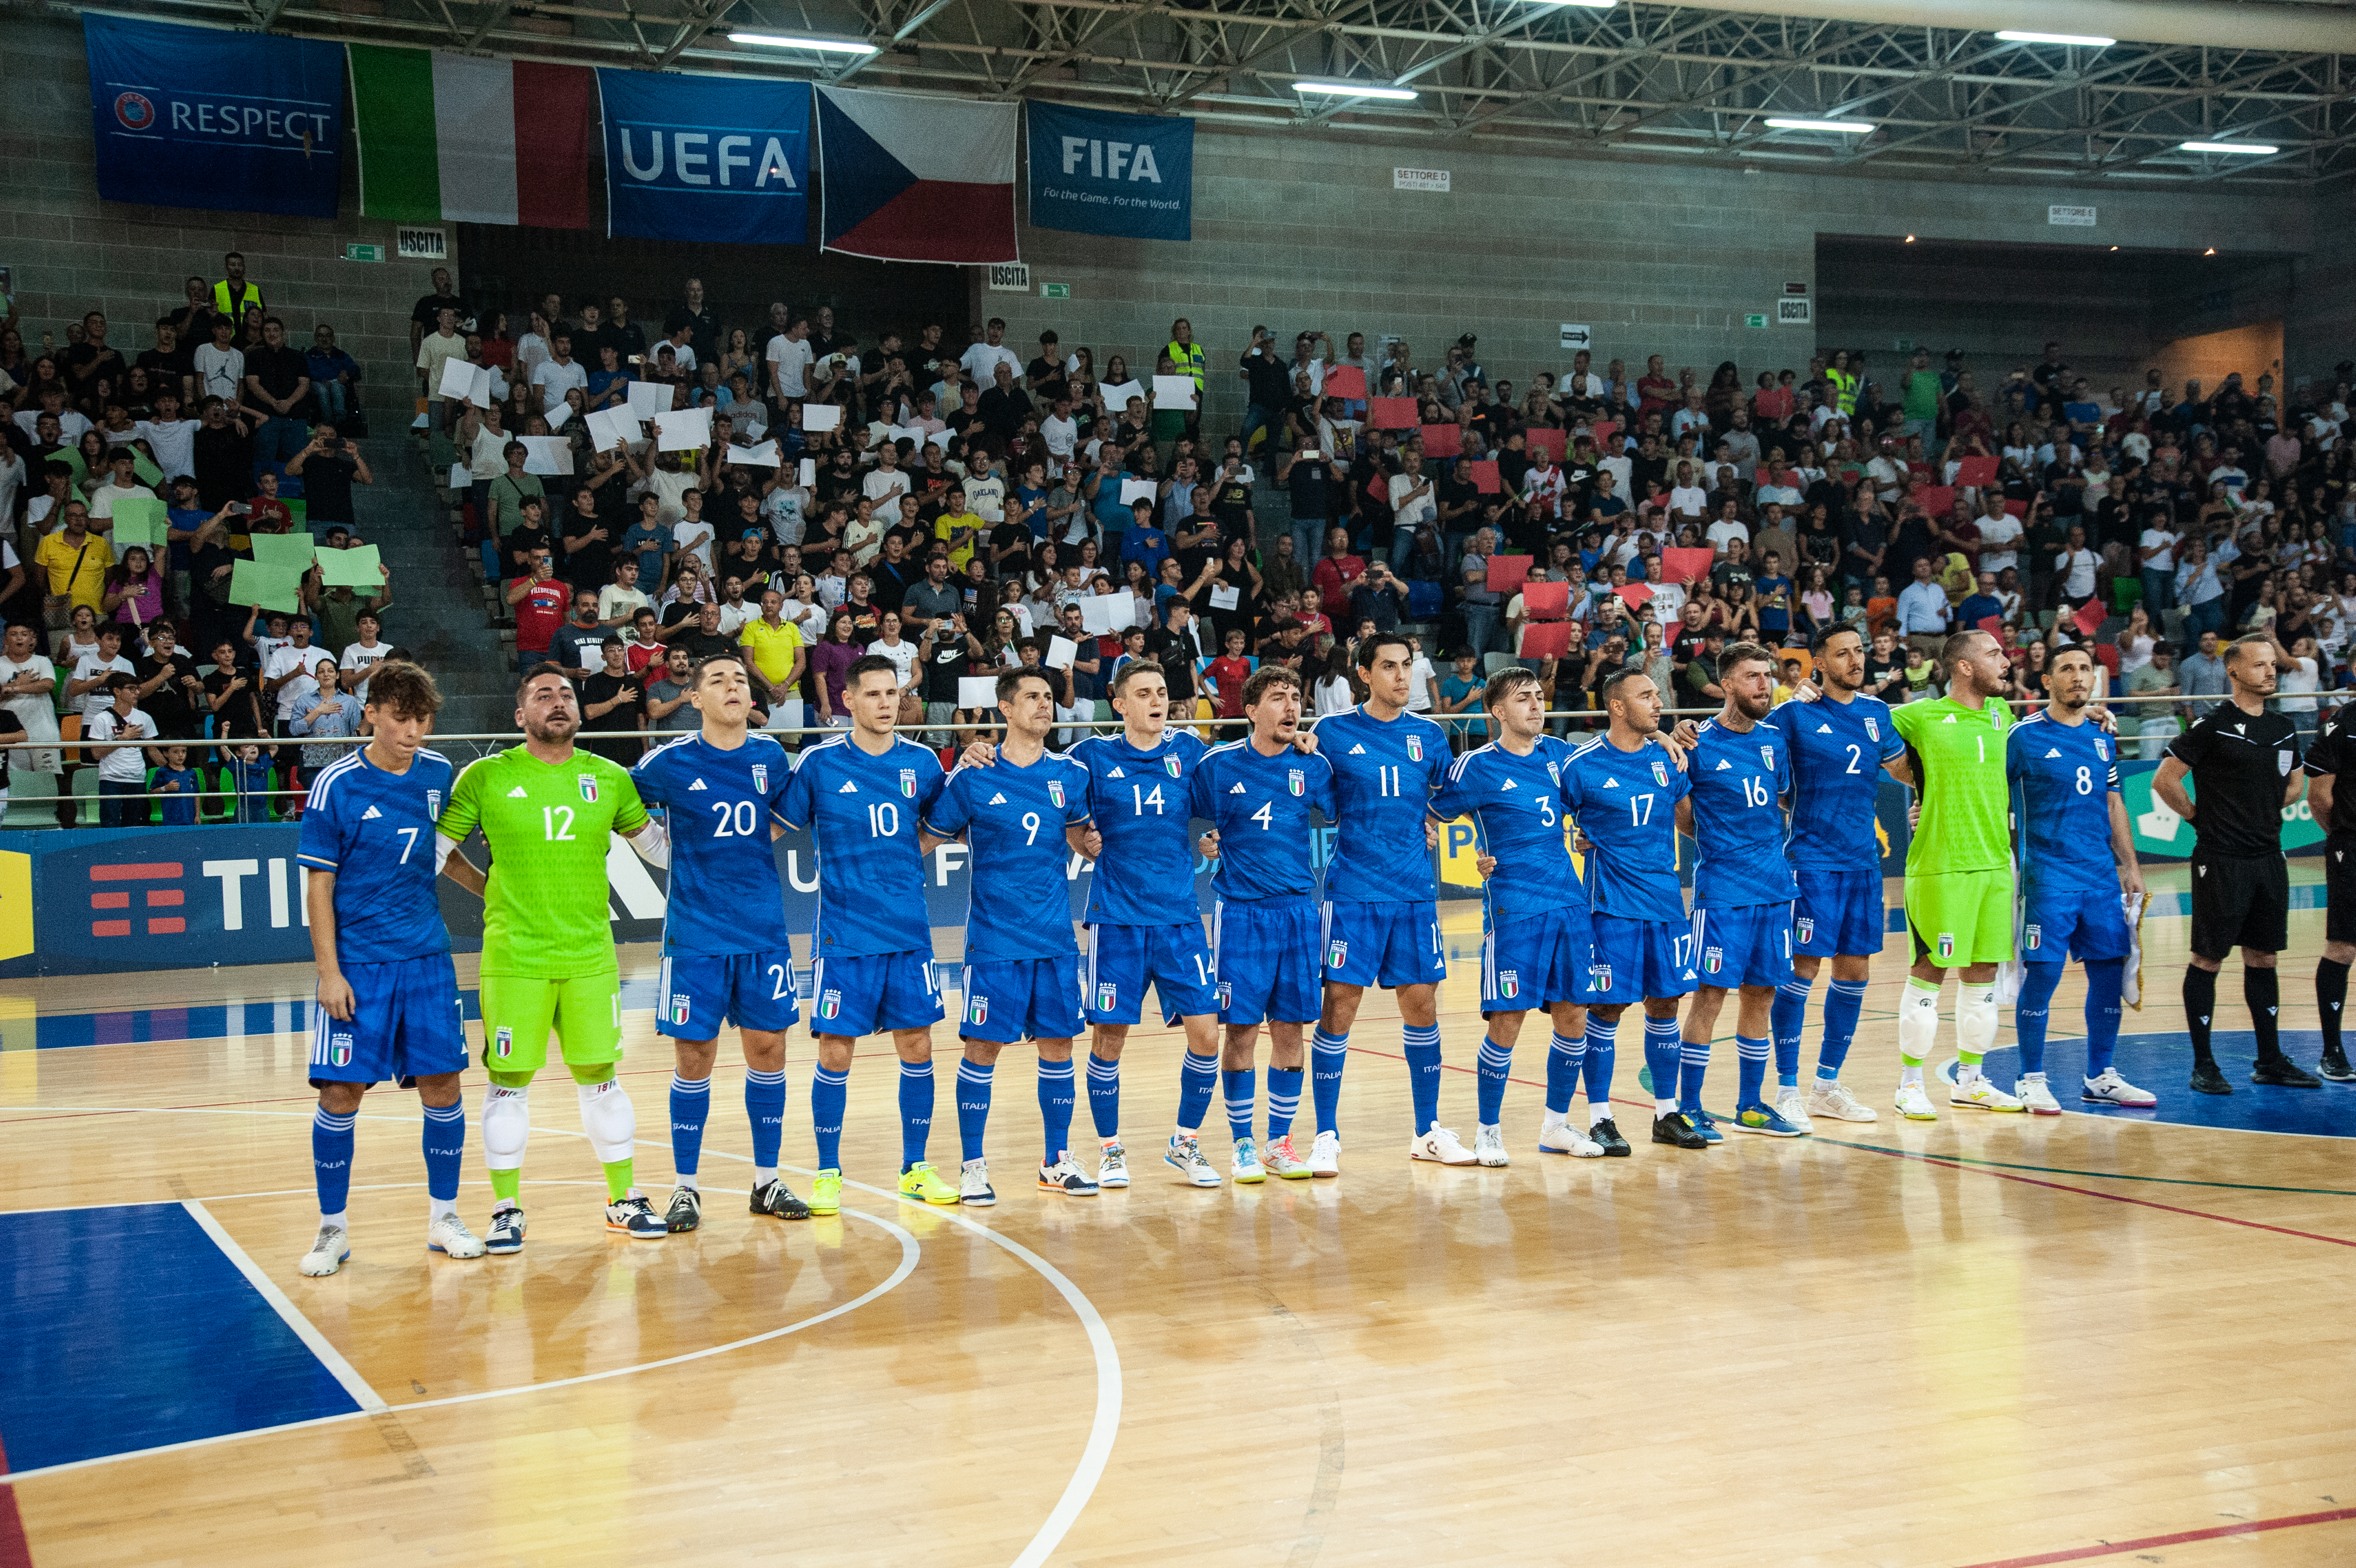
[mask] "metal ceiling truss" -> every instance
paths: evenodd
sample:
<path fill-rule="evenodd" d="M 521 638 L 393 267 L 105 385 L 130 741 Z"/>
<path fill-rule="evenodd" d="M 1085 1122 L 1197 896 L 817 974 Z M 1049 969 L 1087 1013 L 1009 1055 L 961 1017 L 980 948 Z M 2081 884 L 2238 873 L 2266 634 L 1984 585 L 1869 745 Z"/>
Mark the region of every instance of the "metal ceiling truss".
<path fill-rule="evenodd" d="M 1594 8 L 1577 0 L 150 0 L 150 12 L 292 32 L 639 68 L 727 71 L 983 97 L 1037 96 L 1273 129 L 1311 125 L 1429 139 L 1826 171 L 1871 170 L 2048 179 L 2310 187 L 2356 171 L 2356 88 L 2342 55 L 2123 42 L 2104 48 L 2003 42 L 1987 31 L 1802 18 L 1647 3 Z M 880 52 L 847 58 L 730 43 L 731 29 L 869 43 Z M 1413 102 L 1300 94 L 1303 79 L 1412 89 Z M 1869 135 L 1770 128 L 1768 116 L 1870 122 Z M 2184 141 L 2264 143 L 2279 150 L 2265 156 L 2188 154 Z"/>

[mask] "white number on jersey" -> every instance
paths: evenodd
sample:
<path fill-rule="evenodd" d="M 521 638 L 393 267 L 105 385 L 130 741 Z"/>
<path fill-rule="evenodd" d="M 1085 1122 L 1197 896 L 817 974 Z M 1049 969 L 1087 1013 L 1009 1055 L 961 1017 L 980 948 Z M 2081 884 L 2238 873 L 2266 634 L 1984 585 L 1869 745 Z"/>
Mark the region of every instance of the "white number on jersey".
<path fill-rule="evenodd" d="M 573 828 L 574 822 L 574 812 L 569 806 L 543 807 L 543 831 L 545 842 L 574 842 Z"/>
<path fill-rule="evenodd" d="M 1133 803 L 1136 816 L 1144 815 L 1148 806 L 1151 807 L 1153 814 L 1158 816 L 1163 813 L 1164 801 L 1161 787 L 1157 784 L 1149 794 L 1139 785 L 1132 785 Z"/>
<path fill-rule="evenodd" d="M 866 809 L 872 837 L 884 838 L 895 838 L 899 832 L 900 822 L 896 805 L 890 802 L 870 803 Z"/>
<path fill-rule="evenodd" d="M 754 802 L 745 800 L 735 802 L 718 802 L 710 807 L 718 818 L 712 837 L 723 838 L 731 836 L 754 837 L 757 824 L 757 811 Z"/>

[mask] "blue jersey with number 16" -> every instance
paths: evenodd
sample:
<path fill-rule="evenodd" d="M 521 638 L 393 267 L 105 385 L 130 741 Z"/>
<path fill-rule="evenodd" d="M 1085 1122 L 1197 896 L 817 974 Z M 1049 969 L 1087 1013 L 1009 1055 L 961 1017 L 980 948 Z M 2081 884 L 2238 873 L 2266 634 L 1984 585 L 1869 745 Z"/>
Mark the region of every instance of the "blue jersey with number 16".
<path fill-rule="evenodd" d="M 735 750 L 721 750 L 695 733 L 660 746 L 636 764 L 631 775 L 644 803 L 667 809 L 671 852 L 663 941 L 666 953 L 755 953 L 784 947 L 785 897 L 772 847 L 772 829 L 793 771 L 792 759 L 772 736 L 753 733 Z"/>
<path fill-rule="evenodd" d="M 811 949 L 817 959 L 931 950 L 931 930 L 925 897 L 925 860 L 918 844 L 922 816 L 932 806 L 944 779 L 938 760 L 927 747 L 896 736 L 880 756 L 868 754 L 848 735 L 808 746 L 800 753 L 776 815 L 790 828 L 810 830 L 819 858 L 819 909 Z"/>
<path fill-rule="evenodd" d="M 1797 897 L 1797 886 L 1787 851 L 1783 799 L 1792 787 L 1789 757 L 1782 732 L 1762 723 L 1740 733 L 1713 719 L 1702 725 L 1687 769 L 1698 856 L 1694 876 L 1694 902 L 1697 908 L 1730 908 L 1791 901 Z"/>

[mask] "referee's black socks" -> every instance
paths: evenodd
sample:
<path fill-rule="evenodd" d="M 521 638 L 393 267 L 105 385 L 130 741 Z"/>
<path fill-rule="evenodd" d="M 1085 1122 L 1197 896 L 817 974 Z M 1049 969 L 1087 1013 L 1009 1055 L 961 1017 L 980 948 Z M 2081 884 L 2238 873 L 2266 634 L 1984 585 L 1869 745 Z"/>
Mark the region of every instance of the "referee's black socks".
<path fill-rule="evenodd" d="M 2324 1051 L 2328 1054 L 2341 1051 L 2341 1021 L 2347 992 L 2351 965 L 2324 959 L 2319 961 L 2315 983 Z"/>
<path fill-rule="evenodd" d="M 2182 985 L 2182 1002 L 2196 1067 L 2215 1067 L 2211 1040 L 2216 993 L 2216 972 L 2188 963 Z"/>
<path fill-rule="evenodd" d="M 2277 1019 L 2279 1005 L 2278 972 L 2275 967 L 2256 967 L 2244 964 L 2244 993 L 2253 1022 L 2258 1062 L 2262 1064 L 2280 1059 L 2282 1054 L 2278 1041 Z"/>

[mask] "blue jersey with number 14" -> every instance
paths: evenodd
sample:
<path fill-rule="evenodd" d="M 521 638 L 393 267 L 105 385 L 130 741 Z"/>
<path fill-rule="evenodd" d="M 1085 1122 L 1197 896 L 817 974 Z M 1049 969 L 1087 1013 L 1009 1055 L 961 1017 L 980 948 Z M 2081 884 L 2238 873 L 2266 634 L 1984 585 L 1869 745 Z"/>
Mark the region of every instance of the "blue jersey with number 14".
<path fill-rule="evenodd" d="M 816 959 L 931 950 L 931 931 L 925 897 L 925 860 L 918 844 L 922 816 L 937 798 L 944 777 L 938 760 L 927 747 L 896 736 L 879 757 L 862 750 L 851 736 L 843 736 L 804 746 L 776 813 L 788 828 L 809 828 L 819 855 L 819 909 L 811 949 Z"/>
<path fill-rule="evenodd" d="M 1387 723 L 1371 717 L 1363 706 L 1323 719 L 1314 726 L 1320 753 L 1333 767 L 1337 809 L 1337 840 L 1323 887 L 1326 899 L 1345 902 L 1428 902 L 1436 898 L 1432 856 L 1423 839 L 1428 800 L 1446 777 L 1451 757 L 1444 731 L 1431 721 L 1408 712 Z"/>
<path fill-rule="evenodd" d="M 1193 732 L 1169 729 L 1152 750 L 1140 750 L 1119 732 L 1104 733 L 1078 742 L 1066 756 L 1087 770 L 1089 811 L 1103 845 L 1092 872 L 1084 920 L 1093 926 L 1169 926 L 1201 918 L 1193 896 L 1194 859 L 1188 782 L 1207 747 Z"/>
<path fill-rule="evenodd" d="M 1696 908 L 1730 908 L 1792 901 L 1798 889 L 1787 850 L 1783 800 L 1793 781 L 1783 732 L 1762 723 L 1740 733 L 1713 719 L 1703 725 L 1687 765 L 1697 856 L 1693 886 Z"/>
<path fill-rule="evenodd" d="M 663 943 L 666 953 L 765 952 L 784 946 L 784 894 L 771 845 L 773 823 L 793 772 L 792 759 L 773 737 L 755 733 L 733 751 L 714 747 L 696 733 L 662 745 L 637 762 L 631 774 L 644 804 L 666 808 L 671 851 Z"/>
<path fill-rule="evenodd" d="M 1879 871 L 1881 856 L 1876 825 L 1876 803 L 1883 762 L 1902 755 L 1905 748 L 1886 703 L 1859 694 L 1845 703 L 1825 699 L 1811 703 L 1789 701 L 1772 709 L 1764 723 L 1781 730 L 1790 748 L 1793 786 L 1791 847 L 1793 862 L 1801 868 L 1833 871 Z"/>

